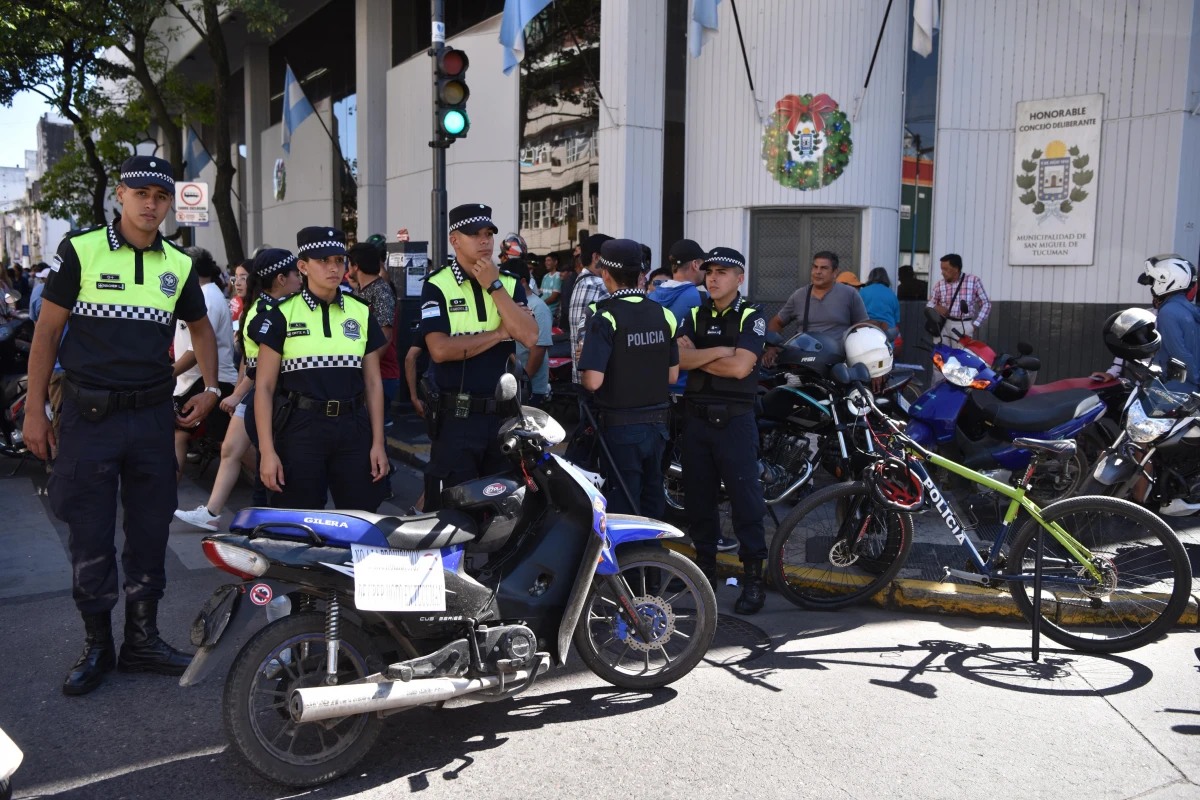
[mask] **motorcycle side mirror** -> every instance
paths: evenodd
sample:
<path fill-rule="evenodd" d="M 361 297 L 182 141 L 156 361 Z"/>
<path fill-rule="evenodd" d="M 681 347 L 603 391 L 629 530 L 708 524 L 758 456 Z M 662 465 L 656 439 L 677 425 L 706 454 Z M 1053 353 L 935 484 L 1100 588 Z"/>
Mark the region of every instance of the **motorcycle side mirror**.
<path fill-rule="evenodd" d="M 1023 355 L 1015 360 L 1016 366 L 1029 371 L 1036 371 L 1040 369 L 1040 360 L 1034 356 L 1028 355 Z"/>
<path fill-rule="evenodd" d="M 1187 378 L 1187 369 L 1185 364 L 1180 360 L 1172 358 L 1169 363 L 1168 373 L 1168 379 L 1172 381 L 1185 382 Z"/>
<path fill-rule="evenodd" d="M 517 380 L 515 376 L 509 373 L 505 373 L 500 378 L 496 387 L 495 394 L 495 399 L 497 403 L 504 403 L 514 401 L 517 397 L 519 388 Z"/>
<path fill-rule="evenodd" d="M 1018 344 L 1018 350 L 1021 355 L 1026 356 L 1032 355 L 1034 351 L 1033 346 L 1029 343 L 1021 340 Z"/>
<path fill-rule="evenodd" d="M 932 336 L 940 336 L 945 322 L 947 319 L 934 308 L 926 306 L 924 310 L 925 319 L 924 330 Z"/>
<path fill-rule="evenodd" d="M 835 382 L 841 385 L 847 385 L 851 383 L 852 379 L 850 370 L 845 363 L 839 363 L 832 366 L 831 375 Z"/>

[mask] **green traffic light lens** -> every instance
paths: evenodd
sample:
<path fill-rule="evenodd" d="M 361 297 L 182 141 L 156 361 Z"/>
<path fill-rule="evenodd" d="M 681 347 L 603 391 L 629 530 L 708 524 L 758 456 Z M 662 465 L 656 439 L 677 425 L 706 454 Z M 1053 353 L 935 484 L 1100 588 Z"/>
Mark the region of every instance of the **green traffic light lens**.
<path fill-rule="evenodd" d="M 462 112 L 455 110 L 450 110 L 444 116 L 442 122 L 443 128 L 448 134 L 455 135 L 462 133 L 466 126 L 466 117 Z"/>

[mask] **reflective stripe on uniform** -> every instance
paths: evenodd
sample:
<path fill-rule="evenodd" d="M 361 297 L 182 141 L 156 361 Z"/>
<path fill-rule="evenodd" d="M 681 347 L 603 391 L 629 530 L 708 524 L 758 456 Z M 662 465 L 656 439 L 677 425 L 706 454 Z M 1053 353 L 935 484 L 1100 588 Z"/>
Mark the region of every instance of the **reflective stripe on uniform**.
<path fill-rule="evenodd" d="M 77 301 L 72 308 L 72 314 L 95 317 L 142 320 L 150 320 L 166 326 L 171 326 L 173 313 L 158 308 L 96 303 Z"/>
<path fill-rule="evenodd" d="M 319 355 L 287 359 L 281 361 L 281 372 L 285 373 L 307 369 L 337 367 L 361 368 L 362 357 L 351 355 Z"/>

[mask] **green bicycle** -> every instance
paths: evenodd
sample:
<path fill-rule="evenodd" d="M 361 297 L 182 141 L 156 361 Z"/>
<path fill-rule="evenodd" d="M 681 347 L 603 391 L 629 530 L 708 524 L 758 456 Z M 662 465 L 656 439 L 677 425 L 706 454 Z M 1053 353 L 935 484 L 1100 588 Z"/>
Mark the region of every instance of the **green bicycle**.
<path fill-rule="evenodd" d="M 1027 497 L 1030 479 L 1040 461 L 1069 459 L 1075 452 L 1075 442 L 1018 439 L 1013 443 L 1035 454 L 1027 470 L 1009 486 L 923 448 L 904 434 L 902 426 L 879 411 L 865 385 L 865 370 L 834 369 L 834 380 L 856 388 L 848 395 L 868 431 L 867 442 L 877 457 L 857 482 L 837 484 L 811 494 L 779 526 L 769 549 L 769 575 L 782 594 L 801 608 L 831 610 L 867 600 L 896 578 L 912 547 L 913 513 L 926 507 L 926 515 L 940 520 L 967 552 L 972 570 L 943 568 L 943 580 L 956 579 L 988 587 L 1007 588 L 1026 619 L 1034 622 L 1034 565 L 1038 540 L 1044 540 L 1040 630 L 1055 642 L 1080 651 L 1110 653 L 1134 649 L 1159 637 L 1178 621 L 1186 608 L 1192 582 L 1191 562 L 1175 533 L 1158 516 L 1132 503 L 1111 497 L 1077 496 L 1040 507 Z M 996 537 L 983 556 L 947 496 L 931 478 L 923 461 L 1006 497 L 1010 501 Z M 1022 511 L 1026 518 L 1009 539 L 1010 531 Z M 870 427 L 873 419 L 885 430 Z"/>

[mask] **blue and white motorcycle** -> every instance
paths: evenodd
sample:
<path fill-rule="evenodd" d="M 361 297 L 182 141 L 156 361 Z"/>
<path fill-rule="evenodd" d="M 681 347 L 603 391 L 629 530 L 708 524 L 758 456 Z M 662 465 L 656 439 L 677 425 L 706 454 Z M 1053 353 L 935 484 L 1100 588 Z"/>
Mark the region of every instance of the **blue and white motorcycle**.
<path fill-rule="evenodd" d="M 715 632 L 717 612 L 714 590 L 694 563 L 659 542 L 684 536 L 677 528 L 651 519 L 606 513 L 606 501 L 584 472 L 546 449 L 564 439 L 564 429 L 544 411 L 526 407 L 500 429 L 502 449 L 512 460 L 512 470 L 445 490 L 442 511 L 409 518 L 340 510 L 318 512 L 249 508 L 236 515 L 227 534 L 205 537 L 203 551 L 216 566 L 244 580 L 218 588 L 194 622 L 191 641 L 200 649 L 180 684 L 195 685 L 235 648 L 239 634 L 263 613 L 269 622 L 240 649 L 229 671 L 223 697 L 223 723 L 236 750 L 262 775 L 289 786 L 310 786 L 336 778 L 354 767 L 370 750 L 387 714 L 472 694 L 491 702 L 526 692 L 552 664 L 565 665 L 572 641 L 589 670 L 616 686 L 637 691 L 660 687 L 687 675 L 705 654 Z M 515 405 L 516 380 L 505 374 L 497 389 L 497 400 Z"/>

